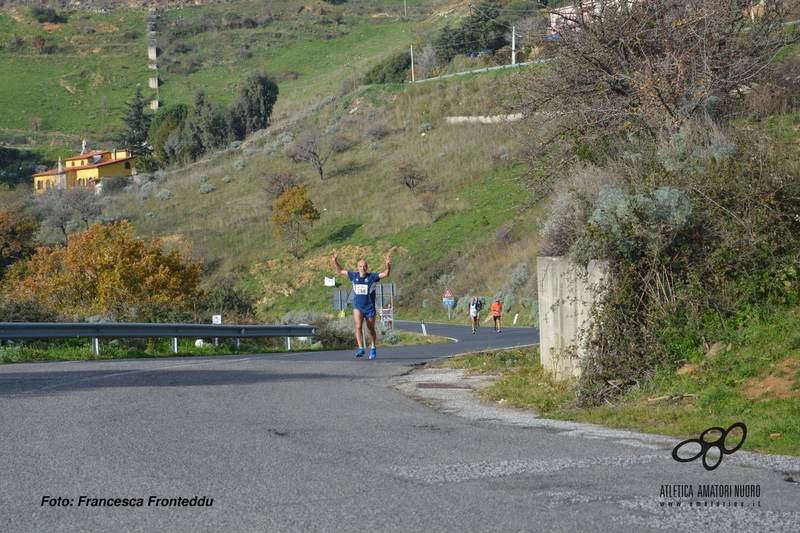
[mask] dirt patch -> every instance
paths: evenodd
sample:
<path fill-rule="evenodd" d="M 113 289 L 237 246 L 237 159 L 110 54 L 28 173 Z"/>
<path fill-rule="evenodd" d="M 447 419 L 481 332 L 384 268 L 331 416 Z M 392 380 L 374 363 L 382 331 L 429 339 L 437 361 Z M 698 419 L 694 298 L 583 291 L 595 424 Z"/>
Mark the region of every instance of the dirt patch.
<path fill-rule="evenodd" d="M 745 381 L 745 389 L 744 393 L 747 398 L 752 400 L 759 399 L 774 399 L 772 398 L 785 399 L 794 396 L 798 391 L 792 390 L 800 370 L 800 363 L 797 359 L 789 358 L 776 365 L 776 370 L 773 374 L 763 377 L 751 378 Z"/>
<path fill-rule="evenodd" d="M 56 31 L 61 30 L 62 26 L 62 24 L 58 23 L 44 23 L 42 27 L 46 31 L 50 32 L 51 31 Z"/>
<path fill-rule="evenodd" d="M 73 94 L 77 91 L 76 87 L 75 87 L 71 85 L 66 81 L 62 79 L 60 81 L 59 79 L 59 84 L 71 93 L 73 93 Z"/>
<path fill-rule="evenodd" d="M 109 23 L 103 22 L 97 25 L 96 30 L 101 33 L 114 33 L 119 31 L 119 27 Z"/>

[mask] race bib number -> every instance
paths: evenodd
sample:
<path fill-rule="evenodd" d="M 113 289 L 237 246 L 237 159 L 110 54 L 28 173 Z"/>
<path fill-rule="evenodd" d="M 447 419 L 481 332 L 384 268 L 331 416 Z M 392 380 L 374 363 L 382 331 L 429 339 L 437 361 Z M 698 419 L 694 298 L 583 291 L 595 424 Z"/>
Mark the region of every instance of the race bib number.
<path fill-rule="evenodd" d="M 362 284 L 358 284 L 354 285 L 354 291 L 356 295 L 367 295 L 368 293 L 368 285 Z"/>

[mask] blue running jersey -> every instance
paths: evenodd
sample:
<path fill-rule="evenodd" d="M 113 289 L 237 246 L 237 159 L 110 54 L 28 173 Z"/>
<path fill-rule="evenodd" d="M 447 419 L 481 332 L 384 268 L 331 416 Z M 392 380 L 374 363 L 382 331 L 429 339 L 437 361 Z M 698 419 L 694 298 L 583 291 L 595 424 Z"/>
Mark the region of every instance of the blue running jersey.
<path fill-rule="evenodd" d="M 380 278 L 378 273 L 368 273 L 364 278 L 360 277 L 358 272 L 348 271 L 348 278 L 353 282 L 354 308 L 360 310 L 366 318 L 370 318 L 376 315 L 375 303 L 376 299 L 376 285 Z"/>

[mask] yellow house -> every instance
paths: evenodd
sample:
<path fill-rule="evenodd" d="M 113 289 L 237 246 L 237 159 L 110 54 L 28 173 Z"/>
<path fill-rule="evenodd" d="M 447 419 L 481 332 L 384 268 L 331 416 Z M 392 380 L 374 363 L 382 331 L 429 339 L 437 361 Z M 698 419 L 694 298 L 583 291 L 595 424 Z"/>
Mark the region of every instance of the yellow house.
<path fill-rule="evenodd" d="M 40 194 L 51 188 L 71 189 L 77 187 L 90 188 L 99 194 L 100 190 L 99 184 L 101 178 L 110 176 L 123 175 L 129 176 L 133 175 L 135 167 L 135 156 L 129 150 L 121 149 L 115 149 L 110 151 L 93 151 L 68 158 L 63 161 L 59 158 L 58 168 L 39 173 L 33 175 L 34 183 L 34 194 Z"/>

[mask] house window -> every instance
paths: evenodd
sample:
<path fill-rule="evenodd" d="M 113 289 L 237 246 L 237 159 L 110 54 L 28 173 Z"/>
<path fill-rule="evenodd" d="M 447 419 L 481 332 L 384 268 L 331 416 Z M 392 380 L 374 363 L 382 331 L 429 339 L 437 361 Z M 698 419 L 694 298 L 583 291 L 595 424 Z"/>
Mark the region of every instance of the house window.
<path fill-rule="evenodd" d="M 40 180 L 38 180 L 37 183 L 37 189 L 40 190 L 43 188 L 43 182 Z"/>
<path fill-rule="evenodd" d="M 131 168 L 130 163 L 131 162 L 125 162 L 125 169 L 129 169 Z"/>

